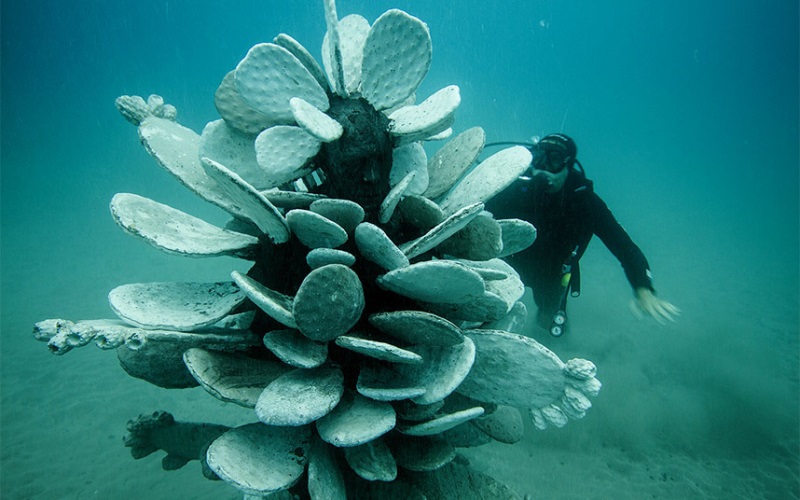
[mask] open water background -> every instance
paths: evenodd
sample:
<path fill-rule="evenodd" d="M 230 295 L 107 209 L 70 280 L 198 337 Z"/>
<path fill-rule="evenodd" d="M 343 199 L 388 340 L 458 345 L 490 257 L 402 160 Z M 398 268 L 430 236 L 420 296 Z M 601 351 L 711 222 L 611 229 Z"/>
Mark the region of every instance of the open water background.
<path fill-rule="evenodd" d="M 480 124 L 491 141 L 519 140 L 560 130 L 577 139 L 580 158 L 598 191 L 650 259 L 658 292 L 684 310 L 677 323 L 666 326 L 633 319 L 626 307 L 631 294 L 620 267 L 598 241 L 583 259 L 583 296 L 570 305 L 572 329 L 562 340 L 535 336 L 563 358 L 584 357 L 596 362 L 604 388 L 585 419 L 541 434 L 529 427 L 522 443 L 469 450 L 472 461 L 524 494 L 557 498 L 799 498 L 798 270 L 798 3 L 780 0 L 570 1 L 339 0 L 339 16 L 357 12 L 373 22 L 387 8 L 399 7 L 428 23 L 435 49 L 432 67 L 418 94 L 421 99 L 448 84 L 460 85 L 462 98 L 455 133 Z M 184 420 L 236 424 L 253 420 L 249 412 L 214 400 L 200 389 L 167 392 L 126 376 L 113 355 L 90 346 L 56 358 L 30 335 L 33 323 L 46 318 L 88 319 L 114 316 L 105 299 L 109 290 L 126 282 L 223 280 L 243 263 L 228 259 L 200 260 L 171 257 L 126 236 L 112 221 L 107 206 L 114 192 L 134 192 L 221 224 L 226 216 L 187 193 L 139 147 L 135 129 L 121 118 L 112 104 L 117 95 L 158 93 L 179 109 L 179 122 L 197 131 L 217 116 L 213 103 L 214 89 L 252 46 L 285 31 L 318 57 L 325 26 L 321 1 L 5 0 L 1 7 L 2 109 L 0 395 L 0 496 L 5 499 L 100 498 L 238 498 L 233 489 L 203 479 L 195 462 L 173 473 L 160 470 L 160 453 L 135 462 L 121 443 L 127 419 L 161 408 Z"/>

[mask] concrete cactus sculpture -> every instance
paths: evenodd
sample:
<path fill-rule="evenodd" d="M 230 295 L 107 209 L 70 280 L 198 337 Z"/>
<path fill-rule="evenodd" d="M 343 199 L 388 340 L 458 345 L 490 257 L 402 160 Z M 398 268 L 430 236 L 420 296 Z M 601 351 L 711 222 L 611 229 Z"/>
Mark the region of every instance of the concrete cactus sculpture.
<path fill-rule="evenodd" d="M 176 122 L 176 111 L 159 97 L 120 97 L 116 103 L 122 115 L 136 127 L 147 151 L 192 192 L 227 211 L 233 218 L 224 229 L 137 194 L 119 193 L 111 201 L 111 214 L 124 231 L 166 252 L 189 256 L 232 256 L 254 262 L 248 273 L 233 272 L 230 281 L 215 283 L 146 283 L 120 286 L 109 293 L 110 306 L 120 319 L 77 322 L 50 320 L 37 323 L 34 334 L 59 355 L 94 341 L 100 348 L 117 349 L 122 366 L 132 375 L 166 388 L 201 386 L 219 400 L 254 409 L 254 423 L 235 428 L 175 422 L 171 415 L 160 412 L 131 421 L 126 441 L 137 459 L 161 448 L 168 453 L 164 468 L 178 468 L 193 458 L 202 461 L 206 476 L 222 479 L 253 498 L 287 490 L 327 499 L 381 494 L 394 498 L 514 497 L 514 493 L 464 464 L 454 449 L 495 440 L 510 444 L 522 438 L 521 408 L 528 409 L 537 429 L 583 416 L 600 388 L 592 363 L 582 360 L 563 361 L 534 340 L 511 332 L 524 320 L 523 286 L 516 271 L 499 259 L 534 242 L 535 228 L 520 220 L 495 220 L 482 205 L 524 171 L 532 158 L 522 146 L 503 150 L 470 169 L 483 148 L 485 135 L 477 126 L 457 135 L 428 160 L 420 141 L 448 139 L 460 99 L 458 86 L 448 86 L 415 105 L 415 93 L 431 64 L 431 42 L 427 25 L 402 11 L 390 10 L 371 23 L 357 14 L 338 19 L 333 0 L 324 1 L 328 30 L 323 43 L 323 70 L 300 44 L 286 34 L 254 47 L 223 80 L 214 98 L 222 119 L 209 123 L 200 135 Z"/>

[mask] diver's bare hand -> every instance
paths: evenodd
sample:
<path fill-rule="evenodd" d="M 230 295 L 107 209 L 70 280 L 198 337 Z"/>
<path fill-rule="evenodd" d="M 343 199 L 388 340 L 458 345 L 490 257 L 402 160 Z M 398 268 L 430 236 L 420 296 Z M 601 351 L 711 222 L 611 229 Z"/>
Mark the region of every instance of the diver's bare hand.
<path fill-rule="evenodd" d="M 674 322 L 676 316 L 680 314 L 680 309 L 669 302 L 658 298 L 652 291 L 646 288 L 638 288 L 635 292 L 635 297 L 631 302 L 631 309 L 634 315 L 640 319 L 646 314 L 650 316 L 661 324 L 665 324 L 667 320 Z"/>

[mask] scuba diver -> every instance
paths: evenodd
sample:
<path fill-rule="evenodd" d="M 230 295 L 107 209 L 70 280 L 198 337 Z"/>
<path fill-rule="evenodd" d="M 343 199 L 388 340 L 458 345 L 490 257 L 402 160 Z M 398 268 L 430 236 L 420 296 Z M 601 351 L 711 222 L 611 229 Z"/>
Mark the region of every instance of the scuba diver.
<path fill-rule="evenodd" d="M 630 308 L 638 318 L 646 314 L 659 322 L 672 321 L 680 311 L 677 307 L 655 295 L 648 262 L 642 252 L 615 218 L 605 203 L 593 190 L 593 183 L 586 176 L 582 166 L 577 159 L 577 145 L 570 137 L 560 133 L 547 135 L 534 144 L 516 143 L 526 145 L 534 155 L 529 175 L 523 176 L 487 203 L 487 209 L 498 218 L 518 218 L 528 221 L 537 228 L 537 238 L 531 246 L 505 258 L 519 273 L 524 283 L 532 289 L 534 299 L 538 307 L 537 323 L 554 336 L 561 336 L 566 330 L 566 302 L 569 294 L 576 298 L 580 293 L 580 271 L 579 262 L 593 235 L 597 235 L 620 262 L 635 294 Z M 494 143 L 489 146 L 509 143 Z"/>

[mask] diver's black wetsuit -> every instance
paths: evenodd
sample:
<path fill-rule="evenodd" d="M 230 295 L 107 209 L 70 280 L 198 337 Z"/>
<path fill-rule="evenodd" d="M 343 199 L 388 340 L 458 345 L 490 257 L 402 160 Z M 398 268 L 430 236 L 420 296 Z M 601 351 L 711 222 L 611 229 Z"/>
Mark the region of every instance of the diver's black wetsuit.
<path fill-rule="evenodd" d="M 643 253 L 617 221 L 605 203 L 593 190 L 593 183 L 575 168 L 571 168 L 563 189 L 557 193 L 551 194 L 535 188 L 534 181 L 519 180 L 489 201 L 486 208 L 498 218 L 519 218 L 532 223 L 537 229 L 537 240 L 528 248 L 505 259 L 520 273 L 524 283 L 532 288 L 534 298 L 539 308 L 539 323 L 546 327 L 559 305 L 561 294 L 561 276 L 562 266 L 577 246 L 579 260 L 585 251 L 592 236 L 596 234 L 621 263 L 628 280 L 634 289 L 641 287 L 653 289 L 650 277 L 649 265 Z M 571 288 L 574 294 L 580 290 L 580 272 L 576 261 L 572 269 Z"/>

